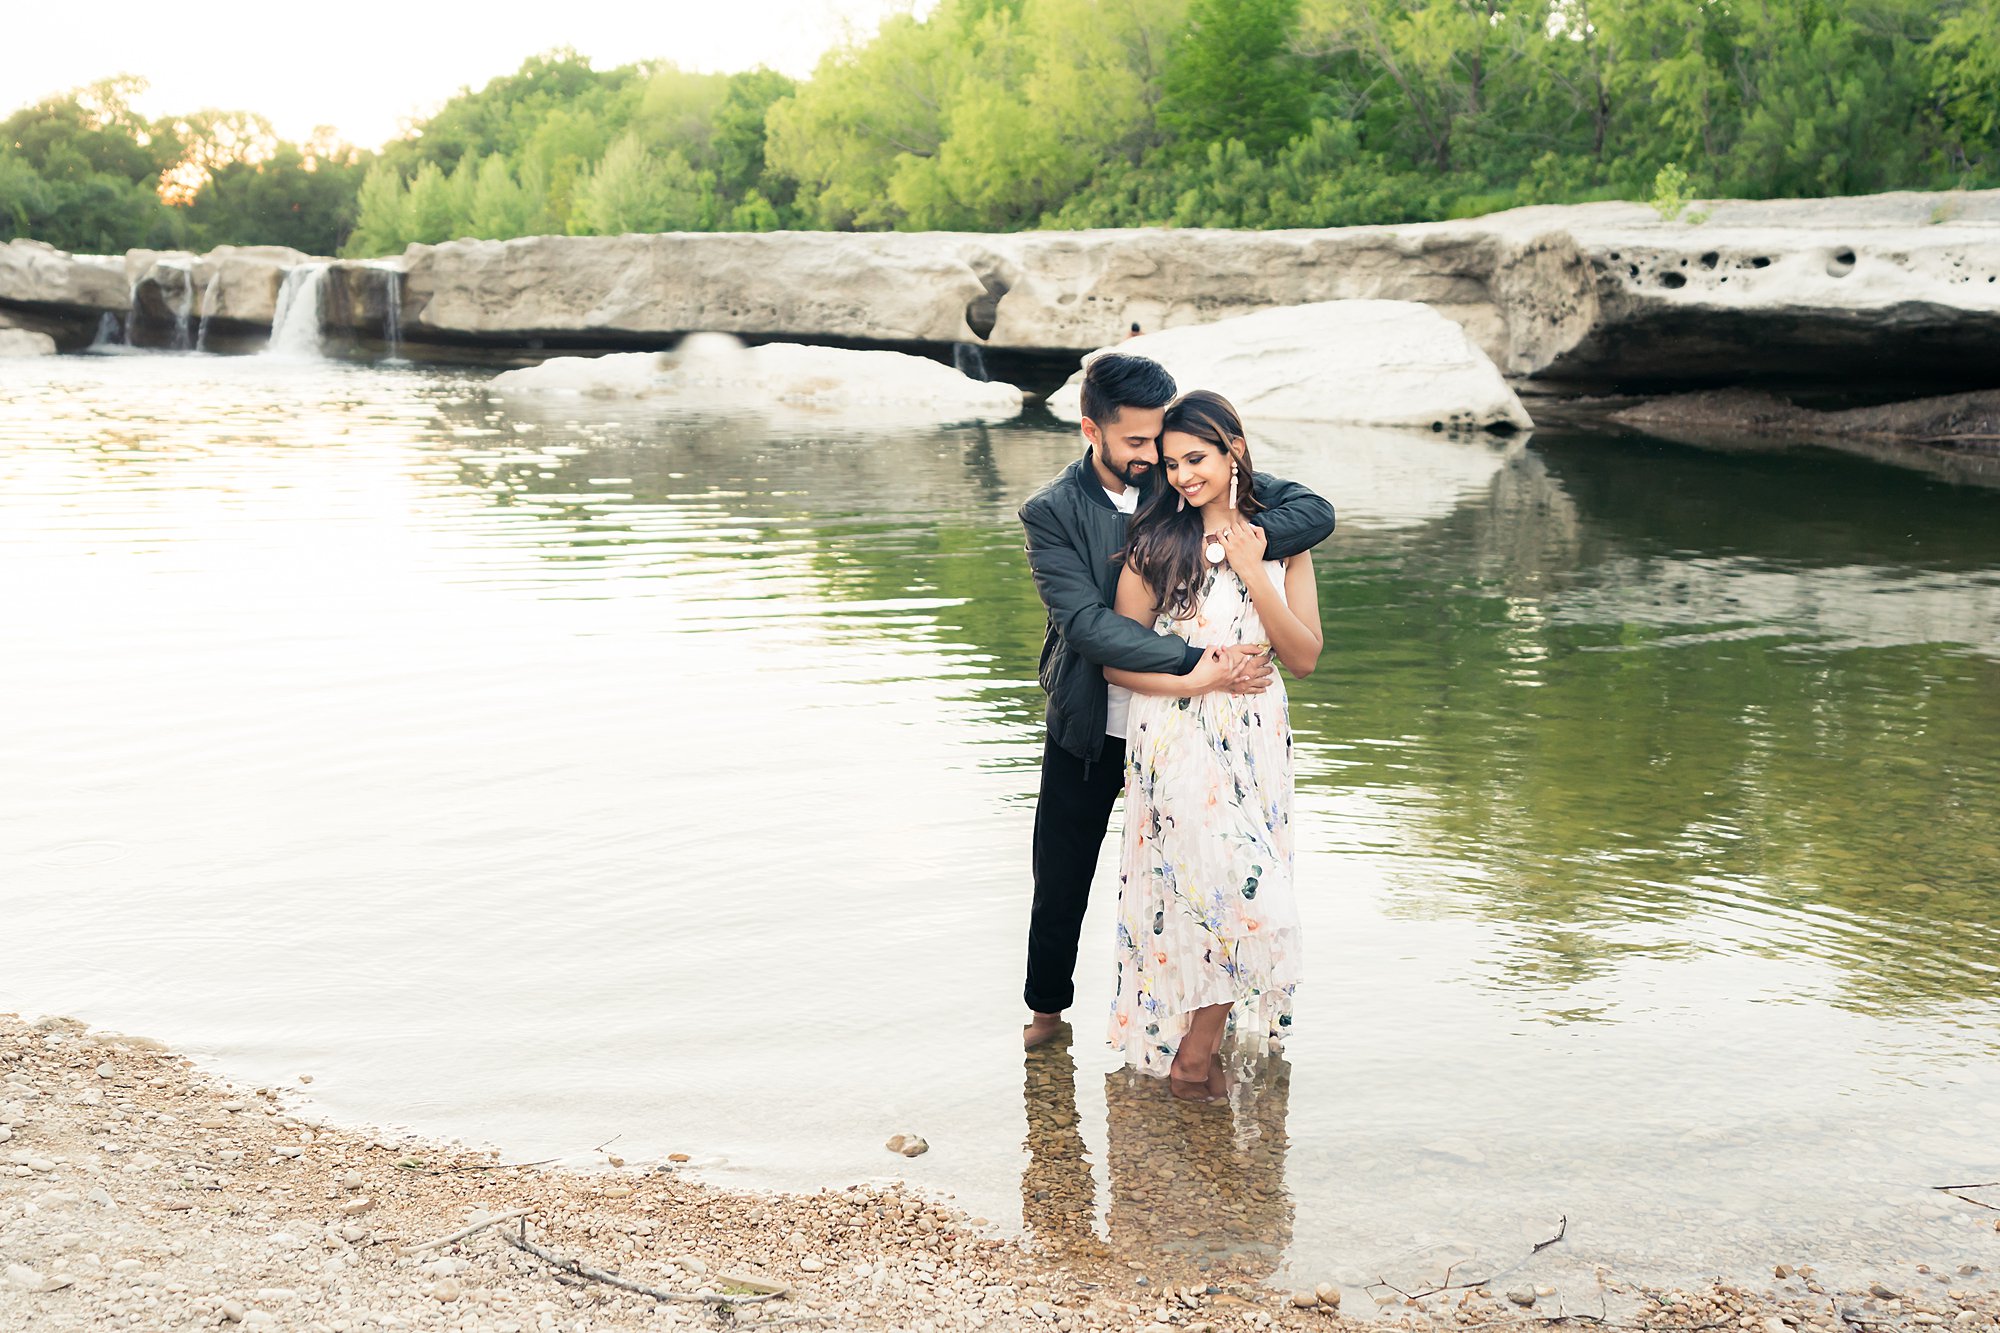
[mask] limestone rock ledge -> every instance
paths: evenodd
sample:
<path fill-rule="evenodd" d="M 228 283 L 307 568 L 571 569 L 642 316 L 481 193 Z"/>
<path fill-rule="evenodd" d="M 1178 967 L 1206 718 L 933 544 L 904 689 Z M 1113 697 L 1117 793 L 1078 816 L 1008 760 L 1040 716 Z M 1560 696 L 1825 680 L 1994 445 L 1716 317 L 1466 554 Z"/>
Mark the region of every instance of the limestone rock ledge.
<path fill-rule="evenodd" d="M 1504 373 L 1567 388 L 1638 387 L 1782 377 L 1826 382 L 1902 378 L 1991 386 L 2000 372 L 2000 190 L 1698 204 L 1674 221 L 1632 202 L 1532 207 L 1449 223 L 1266 232 L 1154 229 L 999 234 L 681 233 L 412 245 L 400 260 L 334 263 L 325 311 L 331 333 L 364 342 L 383 336 L 388 285 L 398 281 L 403 334 L 410 344 L 607 349 L 661 345 L 698 329 L 803 341 L 910 347 L 964 343 L 1015 352 L 1074 354 L 1115 341 L 1135 322 L 1149 333 L 1282 307 L 1361 298 L 1424 302 L 1459 324 Z M 81 315 L 124 311 L 136 296 L 149 320 L 171 318 L 216 285 L 211 317 L 248 326 L 266 320 L 287 255 L 260 248 L 216 256 L 71 257 L 31 241 L 0 246 L 0 306 Z"/>

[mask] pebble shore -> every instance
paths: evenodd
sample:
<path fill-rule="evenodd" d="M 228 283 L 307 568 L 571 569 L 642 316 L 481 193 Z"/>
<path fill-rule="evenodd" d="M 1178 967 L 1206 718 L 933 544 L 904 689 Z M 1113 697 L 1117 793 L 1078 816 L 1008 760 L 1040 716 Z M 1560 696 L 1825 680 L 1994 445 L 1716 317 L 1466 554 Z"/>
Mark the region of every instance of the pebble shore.
<path fill-rule="evenodd" d="M 502 1333 L 785 1325 L 936 1333 L 972 1329 L 1166 1330 L 1426 1328 L 1465 1330 L 1581 1327 L 1800 1333 L 1949 1326 L 1953 1333 L 2000 1329 L 2000 1303 L 1977 1270 L 1924 1276 L 1923 1289 L 1820 1292 L 1809 1268 L 1774 1271 L 1772 1288 L 1646 1289 L 1603 1274 L 1591 1293 L 1520 1287 L 1455 1289 L 1422 1298 L 1377 1292 L 1362 1311 L 1332 1286 L 1294 1292 L 1181 1267 L 1171 1250 L 1148 1262 L 1098 1246 L 1002 1236 L 982 1220 L 890 1185 L 786 1195 L 734 1194 L 682 1176 L 678 1162 L 619 1163 L 589 1172 L 500 1162 L 489 1154 L 318 1123 L 288 1106 L 284 1090 L 230 1088 L 152 1041 L 90 1032 L 74 1021 L 0 1016 L 0 1331 L 248 1327 L 330 1333 L 412 1329 Z M 665 1302 L 572 1274 L 505 1242 L 502 1232 L 626 1281 L 688 1298 Z M 494 1217 L 526 1213 L 447 1244 L 434 1243 Z"/>

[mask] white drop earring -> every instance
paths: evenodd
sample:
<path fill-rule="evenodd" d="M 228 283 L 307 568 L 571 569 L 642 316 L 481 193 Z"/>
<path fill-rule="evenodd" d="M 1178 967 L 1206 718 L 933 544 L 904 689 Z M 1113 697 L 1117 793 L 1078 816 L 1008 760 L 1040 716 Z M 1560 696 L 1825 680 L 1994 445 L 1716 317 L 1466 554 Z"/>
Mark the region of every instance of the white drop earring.
<path fill-rule="evenodd" d="M 1229 507 L 1232 512 L 1236 509 L 1238 497 L 1238 467 L 1232 462 L 1232 473 L 1231 477 Z"/>
<path fill-rule="evenodd" d="M 1183 493 L 1179 495 L 1177 502 L 1176 512 L 1180 512 L 1184 511 L 1186 507 L 1185 494 Z"/>

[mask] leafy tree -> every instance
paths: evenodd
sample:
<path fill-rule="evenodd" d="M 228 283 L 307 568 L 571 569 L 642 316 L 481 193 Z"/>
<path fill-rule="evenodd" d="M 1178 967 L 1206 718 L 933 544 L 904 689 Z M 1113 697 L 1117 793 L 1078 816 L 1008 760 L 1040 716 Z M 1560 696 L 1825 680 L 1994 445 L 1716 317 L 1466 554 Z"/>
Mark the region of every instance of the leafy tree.
<path fill-rule="evenodd" d="M 388 254 L 400 249 L 407 242 L 403 228 L 407 204 L 407 192 L 401 173 L 386 162 L 378 161 L 369 168 L 360 187 L 357 200 L 357 221 L 342 252 L 351 256 L 368 257 Z"/>
<path fill-rule="evenodd" d="M 338 253 L 356 224 L 360 187 L 368 169 L 361 154 L 346 145 L 305 148 L 280 141 L 263 162 L 229 161 L 217 165 L 185 211 L 196 242 L 204 248 L 222 244 L 281 244 L 322 256 Z"/>
<path fill-rule="evenodd" d="M 2000 185 L 2000 0 L 1969 0 L 1944 17 L 1935 38 L 1921 54 L 1926 88 L 1934 108 L 1941 155 L 1947 168 L 1968 185 Z"/>
<path fill-rule="evenodd" d="M 694 171 L 678 151 L 656 155 L 635 135 L 629 133 L 612 146 L 580 189 L 571 225 L 574 233 L 603 235 L 700 229 L 710 221 L 713 199 L 712 178 Z"/>
<path fill-rule="evenodd" d="M 467 219 L 470 234 L 481 238 L 505 239 L 534 234 L 544 212 L 544 200 L 523 187 L 510 168 L 504 155 L 496 152 L 487 155 L 480 164 L 469 205 Z"/>
<path fill-rule="evenodd" d="M 400 222 L 400 234 L 405 243 L 435 244 L 454 238 L 456 214 L 454 192 L 450 179 L 435 162 L 426 161 L 421 164 L 409 183 Z"/>
<path fill-rule="evenodd" d="M 1187 31 L 1167 56 L 1158 113 L 1161 125 L 1193 146 L 1238 139 L 1253 153 L 1263 154 L 1283 145 L 1306 128 L 1310 109 L 1310 69 L 1290 50 L 1289 41 L 1298 23 L 1298 0 L 1193 0 L 1187 15 Z"/>
<path fill-rule="evenodd" d="M 792 192 L 789 181 L 773 176 L 766 167 L 766 120 L 771 105 L 795 93 L 798 83 L 789 77 L 762 67 L 730 76 L 724 98 L 713 114 L 712 139 L 719 186 L 725 193 L 743 198 L 746 204 L 753 193 L 765 198 L 766 205 L 782 196 L 782 202 L 789 204 Z"/>

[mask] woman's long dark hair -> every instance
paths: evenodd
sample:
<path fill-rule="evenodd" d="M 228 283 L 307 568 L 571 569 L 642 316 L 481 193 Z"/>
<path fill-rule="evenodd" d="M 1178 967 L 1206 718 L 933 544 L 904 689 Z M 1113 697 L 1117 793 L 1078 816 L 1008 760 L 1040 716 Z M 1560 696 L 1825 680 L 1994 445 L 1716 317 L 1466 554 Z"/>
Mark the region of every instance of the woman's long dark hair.
<path fill-rule="evenodd" d="M 1130 564 L 1156 593 L 1155 616 L 1164 610 L 1176 620 L 1194 617 L 1207 567 L 1203 554 L 1204 525 L 1200 510 L 1176 504 L 1184 497 L 1166 479 L 1164 461 L 1153 469 L 1156 478 L 1129 528 L 1127 543 L 1116 558 Z M 1167 432 L 1189 433 L 1235 459 L 1238 470 L 1237 508 L 1244 516 L 1255 514 L 1264 508 L 1256 495 L 1247 442 L 1237 447 L 1244 434 L 1239 414 L 1223 396 L 1208 390 L 1191 390 L 1172 401 L 1166 409 L 1162 429 L 1162 448 Z"/>

